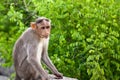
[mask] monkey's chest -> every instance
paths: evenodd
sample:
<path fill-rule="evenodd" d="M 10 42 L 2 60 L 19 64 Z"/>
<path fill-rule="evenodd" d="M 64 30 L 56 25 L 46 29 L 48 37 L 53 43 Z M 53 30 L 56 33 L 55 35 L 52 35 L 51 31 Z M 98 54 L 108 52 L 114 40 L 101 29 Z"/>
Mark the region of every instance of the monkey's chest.
<path fill-rule="evenodd" d="M 37 49 L 37 57 L 38 61 L 40 61 L 42 56 L 43 48 L 43 44 L 39 43 Z"/>
<path fill-rule="evenodd" d="M 37 50 L 37 57 L 38 61 L 41 61 L 42 54 L 43 54 L 47 47 L 46 41 L 45 40 L 41 40 L 38 45 Z"/>

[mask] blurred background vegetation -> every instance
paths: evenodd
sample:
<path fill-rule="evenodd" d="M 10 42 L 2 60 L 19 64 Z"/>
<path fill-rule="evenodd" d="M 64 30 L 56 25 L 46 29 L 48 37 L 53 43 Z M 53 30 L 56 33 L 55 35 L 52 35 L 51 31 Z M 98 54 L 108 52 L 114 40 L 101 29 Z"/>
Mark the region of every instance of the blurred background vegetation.
<path fill-rule="evenodd" d="M 30 26 L 30 22 L 36 20 L 34 19 L 38 16 L 44 16 L 50 18 L 52 22 L 52 28 L 50 41 L 49 48 L 49 54 L 53 62 L 59 70 L 61 72 L 66 76 L 78 78 L 80 80 L 120 80 L 120 0 L 0 0 L 0 59 L 4 59 L 5 63 L 4 64 L 0 63 L 1 66 L 9 67 L 13 64 L 12 57 L 12 50 L 15 42 L 24 30 Z"/>

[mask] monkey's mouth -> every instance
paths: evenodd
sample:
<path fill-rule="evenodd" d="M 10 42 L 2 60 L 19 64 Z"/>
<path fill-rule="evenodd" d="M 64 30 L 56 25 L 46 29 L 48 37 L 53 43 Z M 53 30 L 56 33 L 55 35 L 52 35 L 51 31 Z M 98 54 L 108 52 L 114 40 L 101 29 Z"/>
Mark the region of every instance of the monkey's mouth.
<path fill-rule="evenodd" d="M 48 38 L 48 34 L 47 36 L 44 37 L 47 38 Z"/>
<path fill-rule="evenodd" d="M 42 35 L 39 37 L 44 38 L 48 38 L 50 36 L 48 35 Z"/>

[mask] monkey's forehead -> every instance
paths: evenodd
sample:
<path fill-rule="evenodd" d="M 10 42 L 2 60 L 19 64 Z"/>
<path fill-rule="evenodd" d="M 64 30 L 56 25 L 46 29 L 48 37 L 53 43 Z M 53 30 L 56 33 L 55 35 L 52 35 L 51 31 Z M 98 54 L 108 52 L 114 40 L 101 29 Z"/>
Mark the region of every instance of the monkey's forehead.
<path fill-rule="evenodd" d="M 39 17 L 36 19 L 36 23 L 40 23 L 44 20 L 50 22 L 50 20 L 48 18 L 44 17 Z"/>
<path fill-rule="evenodd" d="M 37 26 L 51 26 L 50 23 L 51 22 L 41 21 L 43 22 L 37 23 Z"/>

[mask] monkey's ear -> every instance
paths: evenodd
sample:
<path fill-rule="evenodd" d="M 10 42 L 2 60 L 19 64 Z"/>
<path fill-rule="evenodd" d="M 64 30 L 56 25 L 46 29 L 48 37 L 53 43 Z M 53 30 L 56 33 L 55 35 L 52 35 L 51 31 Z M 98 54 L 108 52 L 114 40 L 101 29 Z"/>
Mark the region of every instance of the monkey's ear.
<path fill-rule="evenodd" d="M 36 23 L 35 22 L 31 22 L 30 25 L 32 29 L 35 29 L 36 27 Z"/>

